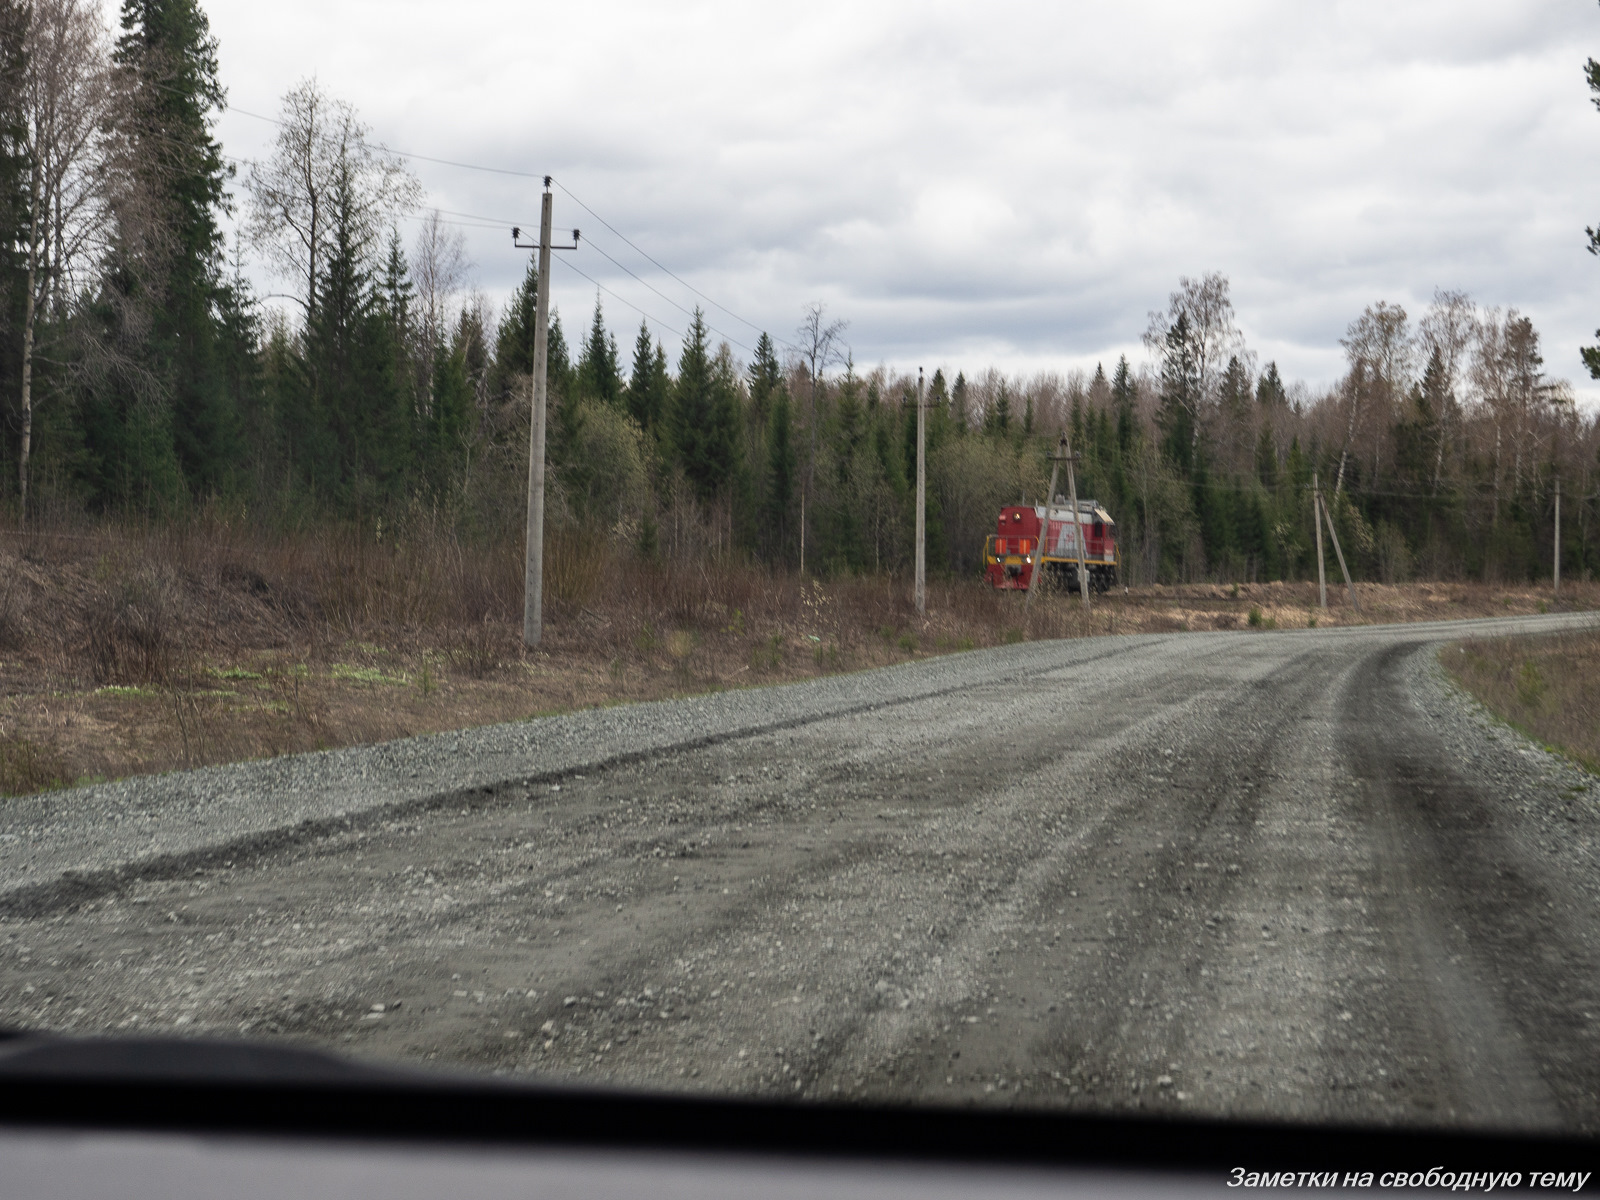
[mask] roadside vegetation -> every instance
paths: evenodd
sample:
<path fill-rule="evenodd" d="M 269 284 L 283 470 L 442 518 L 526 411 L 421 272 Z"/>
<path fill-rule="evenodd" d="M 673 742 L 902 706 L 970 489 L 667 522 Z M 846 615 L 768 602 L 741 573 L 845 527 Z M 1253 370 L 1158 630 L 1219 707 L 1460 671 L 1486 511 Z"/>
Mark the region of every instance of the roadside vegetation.
<path fill-rule="evenodd" d="M 1359 585 L 1361 615 L 1333 588 L 1327 613 L 1317 611 L 1314 583 L 1151 584 L 1097 598 L 1086 615 L 1075 595 L 1042 594 L 1027 614 L 1020 593 L 997 594 L 975 576 L 930 580 L 927 618 L 916 615 L 905 574 L 845 575 L 822 579 L 755 564 L 733 553 L 678 562 L 556 528 L 548 545 L 545 642 L 531 653 L 521 645 L 521 541 L 467 541 L 442 523 L 383 532 L 325 525 L 300 534 L 270 534 L 214 510 L 195 521 L 144 528 L 103 524 L 6 538 L 0 546 L 0 793 L 17 794 L 92 780 L 355 744 L 575 709 L 796 680 L 1027 640 L 1100 634 L 1229 629 L 1247 633 L 1330 624 L 1536 612 L 1548 606 L 1542 587 L 1471 584 Z M 1574 585 L 1564 597 L 1570 606 L 1600 606 L 1600 585 Z"/>
<path fill-rule="evenodd" d="M 1441 661 L 1451 676 L 1495 714 L 1525 734 L 1576 761 L 1590 771 L 1600 775 L 1600 631 L 1517 638 L 1470 640 L 1452 645 L 1441 652 Z"/>

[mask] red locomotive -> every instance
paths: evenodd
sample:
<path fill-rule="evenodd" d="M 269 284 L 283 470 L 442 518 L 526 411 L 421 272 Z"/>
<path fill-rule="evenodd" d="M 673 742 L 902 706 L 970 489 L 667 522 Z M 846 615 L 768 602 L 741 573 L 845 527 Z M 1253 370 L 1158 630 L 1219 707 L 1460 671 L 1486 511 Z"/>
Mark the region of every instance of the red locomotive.
<path fill-rule="evenodd" d="M 1042 561 L 1050 575 L 1040 583 L 1058 582 L 1075 591 L 1078 587 L 1078 563 L 1081 555 L 1089 588 L 1102 593 L 1117 583 L 1119 560 L 1114 519 L 1093 499 L 1079 499 L 1075 521 L 1069 504 L 1058 498 L 1058 504 L 1050 506 Z M 1027 589 L 1037 560 L 1040 529 L 1047 519 L 1045 506 L 1008 506 L 1000 512 L 996 533 L 985 539 L 985 574 L 995 589 Z"/>

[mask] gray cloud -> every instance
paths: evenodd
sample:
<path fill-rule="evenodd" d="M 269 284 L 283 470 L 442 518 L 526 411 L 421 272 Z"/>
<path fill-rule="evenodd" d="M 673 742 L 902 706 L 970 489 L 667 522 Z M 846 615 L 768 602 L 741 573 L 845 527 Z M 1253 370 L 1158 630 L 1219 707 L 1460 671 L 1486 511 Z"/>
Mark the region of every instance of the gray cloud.
<path fill-rule="evenodd" d="M 1342 369 L 1337 339 L 1365 304 L 1386 298 L 1419 313 L 1436 287 L 1465 288 L 1484 304 L 1515 305 L 1536 318 L 1551 372 L 1577 378 L 1577 348 L 1600 322 L 1600 264 L 1583 253 L 1583 225 L 1600 220 L 1600 115 L 1588 103 L 1581 63 L 1600 48 L 1600 10 L 1570 3 L 1100 4 L 644 4 L 605 0 L 583 6 L 209 2 L 232 102 L 270 113 L 284 89 L 309 73 L 356 106 L 390 146 L 436 156 L 554 174 L 633 241 L 719 302 L 784 338 L 814 298 L 848 320 L 857 363 L 1087 367 L 1131 348 L 1180 275 L 1225 271 L 1251 345 L 1291 376 L 1326 384 Z M 537 182 L 417 163 L 434 205 L 530 225 L 537 214 Z M 527 266 L 502 229 L 468 229 L 469 246 L 485 290 L 503 296 Z M 558 193 L 556 215 L 688 308 L 697 297 L 655 270 Z M 678 310 L 586 249 L 571 262 L 670 327 L 684 324 Z M 554 278 L 569 328 L 585 323 L 595 288 L 568 269 Z M 230 113 L 220 128 L 231 153 L 259 154 L 271 128 Z M 607 297 L 608 322 L 628 341 L 639 314 Z M 755 333 L 714 309 L 712 323 L 748 344 Z"/>

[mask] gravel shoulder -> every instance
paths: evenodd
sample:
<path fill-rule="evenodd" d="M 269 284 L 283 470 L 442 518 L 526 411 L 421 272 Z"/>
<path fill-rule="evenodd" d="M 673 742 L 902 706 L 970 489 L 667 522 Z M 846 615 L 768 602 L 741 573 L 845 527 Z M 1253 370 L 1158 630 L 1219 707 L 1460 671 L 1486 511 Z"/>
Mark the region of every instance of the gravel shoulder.
<path fill-rule="evenodd" d="M 1496 725 L 1442 679 L 1430 650 L 1446 639 L 1566 627 L 1590 618 L 1555 617 L 1278 633 L 1148 636 L 1015 646 L 812 683 L 604 711 L 355 751 L 231 767 L 9 802 L 0 815 L 0 1023 L 29 1028 L 206 1032 L 295 1038 L 365 1056 L 642 1086 L 817 1097 L 890 1098 L 1495 1127 L 1600 1129 L 1599 807 L 1592 781 Z"/>

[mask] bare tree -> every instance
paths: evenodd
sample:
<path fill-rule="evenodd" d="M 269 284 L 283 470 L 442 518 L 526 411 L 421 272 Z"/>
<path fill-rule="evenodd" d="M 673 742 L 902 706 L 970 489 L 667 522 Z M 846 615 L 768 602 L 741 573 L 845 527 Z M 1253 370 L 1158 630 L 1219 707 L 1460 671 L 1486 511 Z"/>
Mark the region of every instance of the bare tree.
<path fill-rule="evenodd" d="M 1348 411 L 1346 432 L 1334 489 L 1336 495 L 1341 491 L 1352 446 L 1364 423 L 1373 427 L 1373 475 L 1379 472 L 1383 435 L 1392 423 L 1398 403 L 1411 379 L 1415 350 L 1403 307 L 1381 301 L 1366 308 L 1361 316 L 1351 323 L 1342 342 L 1351 365 L 1351 385 L 1346 388 Z"/>
<path fill-rule="evenodd" d="M 1238 357 L 1247 374 L 1254 375 L 1256 358 L 1246 347 L 1235 320 L 1228 277 L 1218 271 L 1195 279 L 1180 277 L 1178 290 L 1170 294 L 1167 312 L 1151 311 L 1143 343 L 1159 358 L 1167 352 L 1169 332 L 1182 314 L 1187 319 L 1188 341 L 1198 372 L 1198 392 L 1180 398 L 1192 417 L 1192 439 L 1197 444 L 1204 418 L 1219 399 L 1221 382 L 1229 360 Z"/>
<path fill-rule="evenodd" d="M 96 257 L 106 204 L 105 139 L 113 98 L 108 49 L 109 36 L 98 7 L 80 0 L 36 0 L 22 11 L 29 20 L 22 42 L 26 57 L 21 84 L 26 180 L 25 232 L 22 259 L 24 286 L 20 373 L 19 512 L 26 518 L 35 398 L 33 384 L 39 317 L 49 307 L 58 315 Z"/>
<path fill-rule="evenodd" d="M 809 494 L 813 480 L 816 450 L 818 399 L 823 375 L 829 367 L 842 363 L 845 358 L 842 337 L 849 323 L 842 319 L 826 321 L 826 305 L 818 300 L 808 305 L 804 311 L 802 323 L 797 329 L 796 353 L 806 367 L 809 381 L 809 445 L 806 489 Z"/>
<path fill-rule="evenodd" d="M 348 185 L 348 216 L 355 222 L 357 236 L 370 243 L 394 216 L 413 210 L 421 200 L 421 186 L 396 156 L 368 140 L 369 131 L 349 103 L 327 96 L 313 76 L 286 93 L 281 108 L 281 125 L 272 157 L 252 168 L 246 185 L 251 199 L 246 230 L 274 267 L 304 290 L 302 304 L 307 317 L 315 313 L 319 276 L 332 250 L 334 191 Z"/>
<path fill-rule="evenodd" d="M 1429 355 L 1437 351 L 1444 369 L 1445 403 L 1440 414 L 1432 486 L 1433 493 L 1437 494 L 1441 481 L 1444 451 L 1451 421 L 1456 419 L 1460 388 L 1468 355 L 1473 343 L 1477 314 L 1476 304 L 1465 292 L 1436 289 L 1432 303 L 1419 325 L 1419 336 Z"/>
<path fill-rule="evenodd" d="M 1483 310 L 1474 327 L 1474 350 L 1472 364 L 1472 379 L 1479 401 L 1489 414 L 1493 433 L 1493 509 L 1492 524 L 1497 525 L 1501 504 L 1502 454 L 1509 414 L 1511 388 L 1507 376 L 1506 329 L 1497 306 Z"/>
<path fill-rule="evenodd" d="M 430 360 L 453 322 L 453 301 L 465 283 L 472 264 L 466 256 L 464 235 L 443 225 L 439 211 L 433 209 L 423 220 L 413 250 L 410 266 L 416 293 L 421 339 L 420 352 Z"/>

